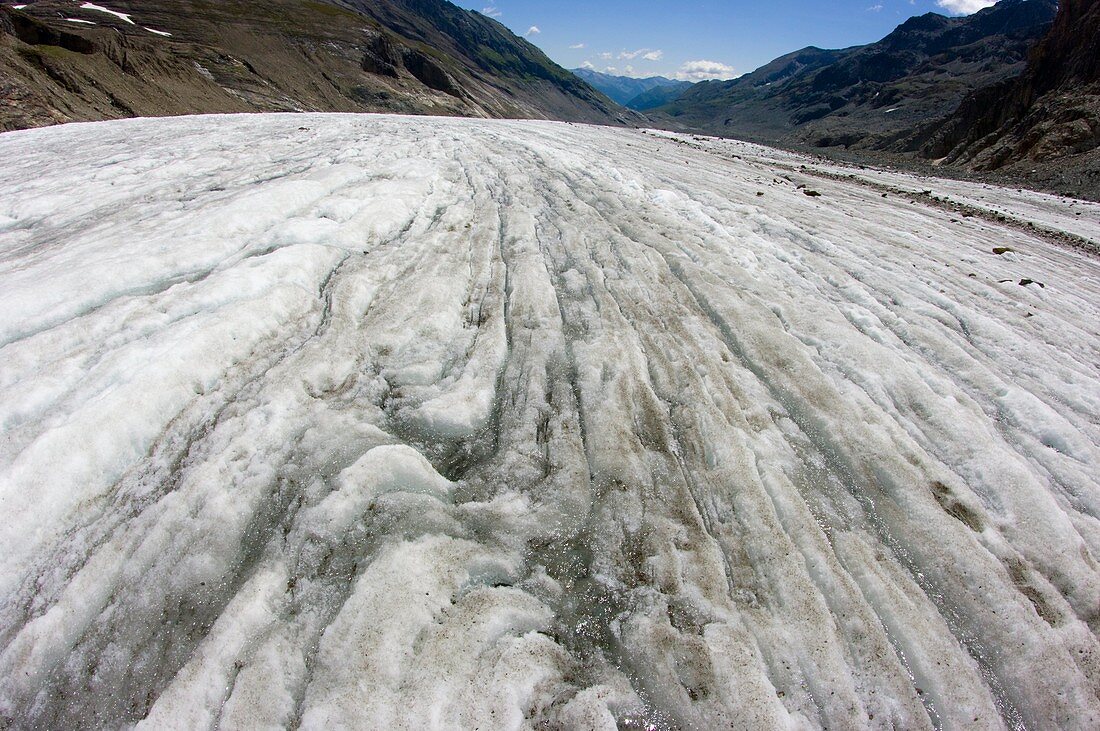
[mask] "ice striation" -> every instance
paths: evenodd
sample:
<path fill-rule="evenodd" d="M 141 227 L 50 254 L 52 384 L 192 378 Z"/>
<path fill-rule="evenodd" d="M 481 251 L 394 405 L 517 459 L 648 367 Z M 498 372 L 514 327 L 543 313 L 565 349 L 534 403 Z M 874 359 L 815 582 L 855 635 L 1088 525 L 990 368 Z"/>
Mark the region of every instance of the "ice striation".
<path fill-rule="evenodd" d="M 1088 236 L 1100 220 L 1096 205 L 954 182 L 951 191 L 1036 227 L 958 212 L 904 194 L 907 183 L 867 171 L 843 181 L 836 166 L 735 142 L 561 124 L 363 116 L 274 115 L 79 124 L 0 135 L 0 728 L 335 729 L 1083 729 L 1100 727 L 1100 262 L 1094 254 L 1047 240 L 1052 226 Z"/>

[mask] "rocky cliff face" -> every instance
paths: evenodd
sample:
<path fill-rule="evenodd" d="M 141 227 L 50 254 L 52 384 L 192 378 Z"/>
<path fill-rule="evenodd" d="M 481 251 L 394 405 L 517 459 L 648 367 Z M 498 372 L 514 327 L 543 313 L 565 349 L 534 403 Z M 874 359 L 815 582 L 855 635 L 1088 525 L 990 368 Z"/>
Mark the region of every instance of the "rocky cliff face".
<path fill-rule="evenodd" d="M 981 170 L 1021 167 L 1058 163 L 1064 174 L 1074 168 L 1092 168 L 1092 177 L 1099 178 L 1097 147 L 1100 143 L 1100 3 L 1095 0 L 1064 0 L 1050 32 L 1035 49 L 1025 72 L 1018 77 L 977 91 L 965 99 L 956 113 L 939 129 L 929 131 L 919 150 L 924 156 Z"/>
<path fill-rule="evenodd" d="M 241 0 L 112 0 L 104 5 L 109 12 L 58 0 L 38 0 L 18 9 L 0 6 L 0 131 L 67 121 L 214 112 L 275 111 L 379 111 L 489 117 L 534 117 L 605 123 L 628 123 L 635 119 L 495 21 L 440 0 L 317 1 L 271 0 L 260 4 Z"/>

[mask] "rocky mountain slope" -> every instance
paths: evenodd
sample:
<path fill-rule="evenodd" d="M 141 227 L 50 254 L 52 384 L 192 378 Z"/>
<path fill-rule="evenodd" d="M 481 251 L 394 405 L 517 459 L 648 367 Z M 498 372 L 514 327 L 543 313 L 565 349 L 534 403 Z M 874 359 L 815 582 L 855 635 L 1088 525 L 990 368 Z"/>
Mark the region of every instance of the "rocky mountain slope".
<path fill-rule="evenodd" d="M 614 75 L 583 68 L 571 70 L 579 77 L 620 105 L 639 111 L 653 109 L 668 103 L 693 86 L 692 82 L 675 80 L 660 76 L 641 78 Z"/>
<path fill-rule="evenodd" d="M 972 93 L 945 124 L 930 127 L 915 136 L 912 144 L 927 158 L 942 158 L 944 162 L 980 170 L 1029 169 L 1054 183 L 1072 176 L 1087 178 L 1080 183 L 1100 190 L 1100 56 L 1100 3 L 1095 0 L 1063 0 L 1059 13 L 1047 37 L 1035 48 L 1026 71 L 1020 76 Z"/>
<path fill-rule="evenodd" d="M 611 123 L 630 122 L 629 114 L 493 20 L 440 0 L 268 0 L 260 4 L 243 0 L 106 0 L 100 5 L 63 0 L 35 0 L 20 8 L 0 6 L 0 129 L 13 129 L 65 121 L 206 112 L 275 111 L 386 111 L 491 117 L 528 117 Z"/>
<path fill-rule="evenodd" d="M 911 135 L 916 126 L 950 115 L 969 92 L 1017 75 L 1024 69 L 1029 49 L 1045 34 L 1057 10 L 1057 0 L 1003 0 L 996 5 L 968 17 L 950 18 L 931 13 L 910 19 L 878 43 L 842 50 L 805 49 L 781 58 L 737 81 L 700 83 L 662 110 L 671 124 L 720 134 L 826 147 L 833 146 L 883 148 Z"/>

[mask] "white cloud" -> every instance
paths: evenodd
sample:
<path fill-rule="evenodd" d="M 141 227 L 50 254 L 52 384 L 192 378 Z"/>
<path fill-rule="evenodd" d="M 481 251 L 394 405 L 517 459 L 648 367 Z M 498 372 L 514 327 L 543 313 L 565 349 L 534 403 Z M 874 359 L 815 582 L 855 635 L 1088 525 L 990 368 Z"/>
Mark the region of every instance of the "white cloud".
<path fill-rule="evenodd" d="M 727 80 L 735 77 L 736 73 L 733 67 L 720 62 L 707 60 L 686 61 L 674 75 L 676 79 L 692 81 L 715 80 Z"/>
<path fill-rule="evenodd" d="M 879 4 L 875 4 L 865 9 L 869 12 L 879 12 L 883 9 L 883 5 Z"/>
<path fill-rule="evenodd" d="M 604 52 L 599 54 L 599 57 L 604 60 L 610 60 L 613 58 L 613 54 L 609 52 Z"/>
<path fill-rule="evenodd" d="M 996 4 L 996 0 L 937 0 L 937 5 L 954 14 L 963 15 L 967 15 L 992 6 Z"/>
<path fill-rule="evenodd" d="M 496 7 L 491 5 L 482 9 L 481 13 L 486 16 L 495 18 L 500 17 L 503 13 Z"/>
<path fill-rule="evenodd" d="M 541 34 L 541 30 L 538 27 L 533 25 L 529 28 L 525 34 L 525 37 L 529 37 L 533 35 Z"/>
<path fill-rule="evenodd" d="M 632 65 L 628 64 L 622 67 L 612 66 L 608 66 L 601 68 L 592 64 L 591 62 L 587 61 L 581 64 L 581 68 L 587 69 L 610 75 L 635 78 L 645 78 L 653 75 L 653 73 L 637 69 Z"/>
<path fill-rule="evenodd" d="M 569 48 L 572 49 L 582 49 L 586 48 L 586 44 L 584 43 L 576 43 L 578 44 L 570 45 Z"/>
<path fill-rule="evenodd" d="M 633 60 L 640 57 L 645 60 L 654 61 L 660 60 L 663 56 L 663 51 L 659 49 L 640 48 L 632 51 L 623 50 L 618 55 L 619 60 Z"/>

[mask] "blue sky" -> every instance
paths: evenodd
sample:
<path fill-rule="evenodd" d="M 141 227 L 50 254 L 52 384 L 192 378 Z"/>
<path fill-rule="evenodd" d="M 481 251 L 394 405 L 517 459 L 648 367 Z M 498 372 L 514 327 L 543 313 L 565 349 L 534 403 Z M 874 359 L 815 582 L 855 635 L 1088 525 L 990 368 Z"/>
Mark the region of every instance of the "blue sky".
<path fill-rule="evenodd" d="M 950 15 L 964 14 L 994 3 L 990 0 L 695 0 L 456 0 L 458 5 L 493 16 L 517 34 L 525 36 L 567 69 L 589 64 L 597 70 L 632 76 L 662 75 L 697 80 L 701 78 L 729 78 L 751 71 L 780 55 L 810 45 L 828 48 L 840 48 L 879 40 L 908 17 L 932 11 Z"/>

